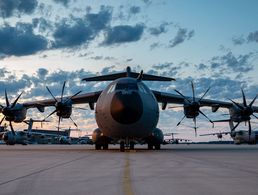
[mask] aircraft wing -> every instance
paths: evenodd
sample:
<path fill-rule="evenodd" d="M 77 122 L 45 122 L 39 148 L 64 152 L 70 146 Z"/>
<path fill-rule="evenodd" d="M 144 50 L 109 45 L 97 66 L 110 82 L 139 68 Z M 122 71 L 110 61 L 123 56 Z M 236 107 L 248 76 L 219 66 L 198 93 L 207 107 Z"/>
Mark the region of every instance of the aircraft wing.
<path fill-rule="evenodd" d="M 230 132 L 219 132 L 221 133 L 216 133 L 202 134 L 198 136 L 205 136 L 214 135 L 225 134 L 226 135 L 232 133 Z"/>
<path fill-rule="evenodd" d="M 62 98 L 64 99 L 69 99 L 71 98 L 73 104 L 91 103 L 95 103 L 100 95 L 102 91 L 96 91 L 98 92 L 93 92 L 89 93 L 81 94 L 74 97 L 69 96 L 65 97 Z M 56 102 L 54 99 L 45 99 L 47 100 L 42 100 L 29 102 L 23 103 L 23 107 L 24 106 L 27 108 L 35 108 L 35 107 L 39 109 L 43 107 L 43 108 L 47 106 L 54 106 Z M 55 98 L 59 101 L 61 99 L 59 98 Z"/>
<path fill-rule="evenodd" d="M 184 103 L 184 99 L 182 96 L 175 94 L 161 92 L 152 90 L 152 91 L 156 98 L 158 102 L 167 104 L 168 103 L 182 104 Z M 213 107 L 217 109 L 220 107 L 227 108 L 229 108 L 233 106 L 234 105 L 230 102 L 228 102 L 213 100 L 207 99 L 203 99 L 200 101 L 200 105 L 203 106 L 208 106 Z M 188 97 L 186 96 L 187 99 L 192 99 L 192 97 Z M 197 102 L 199 98 L 196 98 Z"/>

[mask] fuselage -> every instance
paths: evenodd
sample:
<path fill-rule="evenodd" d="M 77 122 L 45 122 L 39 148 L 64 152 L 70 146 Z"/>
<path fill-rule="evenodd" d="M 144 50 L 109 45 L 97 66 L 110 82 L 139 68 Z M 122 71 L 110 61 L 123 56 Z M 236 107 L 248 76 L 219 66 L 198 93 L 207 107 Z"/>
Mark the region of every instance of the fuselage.
<path fill-rule="evenodd" d="M 157 101 L 151 90 L 143 83 L 139 80 L 132 78 L 127 77 L 118 79 L 109 84 L 107 88 L 102 92 L 96 104 L 96 121 L 101 132 L 105 136 L 109 137 L 113 139 L 127 139 L 125 138 L 134 139 L 145 138 L 151 135 L 156 127 L 158 122 L 159 116 L 159 109 Z"/>

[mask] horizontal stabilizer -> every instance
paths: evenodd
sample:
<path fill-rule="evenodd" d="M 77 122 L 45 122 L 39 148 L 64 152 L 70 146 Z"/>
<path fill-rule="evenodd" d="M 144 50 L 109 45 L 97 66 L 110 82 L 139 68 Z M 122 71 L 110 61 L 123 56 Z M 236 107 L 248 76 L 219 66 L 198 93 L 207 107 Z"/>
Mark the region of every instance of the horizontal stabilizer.
<path fill-rule="evenodd" d="M 111 81 L 116 80 L 116 79 L 125 77 L 138 78 L 140 74 L 141 73 L 131 72 L 130 66 L 129 68 L 128 66 L 126 72 L 118 73 L 117 73 L 106 75 L 92 77 L 81 79 L 84 81 Z M 142 74 L 142 76 L 141 80 L 150 81 L 171 81 L 175 80 L 174 78 L 159 76 L 152 75 L 146 74 Z"/>

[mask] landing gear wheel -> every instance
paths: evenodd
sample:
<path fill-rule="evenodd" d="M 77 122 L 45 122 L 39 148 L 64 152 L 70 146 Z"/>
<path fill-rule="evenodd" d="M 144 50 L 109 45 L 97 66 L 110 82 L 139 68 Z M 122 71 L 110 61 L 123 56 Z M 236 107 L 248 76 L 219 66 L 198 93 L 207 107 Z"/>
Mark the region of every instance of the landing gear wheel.
<path fill-rule="evenodd" d="M 123 152 L 125 151 L 125 143 L 126 142 L 122 141 L 120 143 L 120 151 Z"/>
<path fill-rule="evenodd" d="M 148 144 L 148 150 L 152 150 L 153 149 L 153 145 L 149 143 Z"/>
<path fill-rule="evenodd" d="M 160 144 L 156 144 L 155 147 L 156 150 L 160 150 L 161 147 Z"/>
<path fill-rule="evenodd" d="M 134 146 L 135 144 L 132 140 L 130 143 L 130 150 L 134 150 Z"/>
<path fill-rule="evenodd" d="M 96 150 L 101 150 L 101 144 L 97 144 L 96 142 L 95 147 Z"/>
<path fill-rule="evenodd" d="M 103 144 L 103 150 L 108 150 L 108 144 Z"/>

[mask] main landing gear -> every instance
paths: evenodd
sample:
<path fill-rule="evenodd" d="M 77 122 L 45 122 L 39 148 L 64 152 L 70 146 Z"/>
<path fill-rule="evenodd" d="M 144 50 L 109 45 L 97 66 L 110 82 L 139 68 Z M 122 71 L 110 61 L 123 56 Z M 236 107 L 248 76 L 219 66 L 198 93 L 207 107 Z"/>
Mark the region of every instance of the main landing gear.
<path fill-rule="evenodd" d="M 134 150 L 135 142 L 134 141 L 130 141 L 126 140 L 127 141 L 120 141 L 120 151 L 123 152 L 125 151 L 125 148 L 132 150 Z"/>
<path fill-rule="evenodd" d="M 161 148 L 161 144 L 155 143 L 157 144 L 148 143 L 148 150 L 153 150 L 153 146 L 155 150 L 160 150 Z"/>

